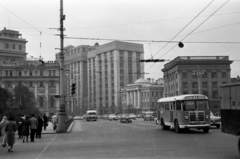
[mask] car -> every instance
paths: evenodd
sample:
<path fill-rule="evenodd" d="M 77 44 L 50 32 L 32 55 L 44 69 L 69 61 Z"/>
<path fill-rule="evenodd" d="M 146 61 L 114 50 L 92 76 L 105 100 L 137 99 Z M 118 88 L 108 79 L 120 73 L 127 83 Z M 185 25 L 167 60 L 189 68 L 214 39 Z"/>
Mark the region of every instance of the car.
<path fill-rule="evenodd" d="M 129 114 L 130 118 L 134 120 L 136 120 L 136 115 L 134 114 Z"/>
<path fill-rule="evenodd" d="M 220 128 L 221 122 L 221 117 L 220 116 L 216 116 L 212 113 L 214 112 L 210 112 L 210 125 L 212 126 L 216 126 L 216 128 Z"/>
<path fill-rule="evenodd" d="M 117 119 L 120 119 L 121 118 L 121 114 L 117 114 Z"/>
<path fill-rule="evenodd" d="M 128 123 L 132 123 L 132 120 L 130 116 L 128 115 L 130 114 L 125 113 L 121 115 L 120 122 L 121 123 L 127 122 Z"/>
<path fill-rule="evenodd" d="M 144 120 L 145 121 L 154 121 L 154 116 L 150 114 L 146 114 L 146 116 L 145 114 L 143 118 Z"/>
<path fill-rule="evenodd" d="M 114 120 L 118 120 L 117 116 L 114 114 L 110 114 L 108 117 L 109 122 L 110 121 Z"/>
<path fill-rule="evenodd" d="M 142 115 L 141 114 L 137 114 L 136 117 L 138 118 L 142 118 Z"/>

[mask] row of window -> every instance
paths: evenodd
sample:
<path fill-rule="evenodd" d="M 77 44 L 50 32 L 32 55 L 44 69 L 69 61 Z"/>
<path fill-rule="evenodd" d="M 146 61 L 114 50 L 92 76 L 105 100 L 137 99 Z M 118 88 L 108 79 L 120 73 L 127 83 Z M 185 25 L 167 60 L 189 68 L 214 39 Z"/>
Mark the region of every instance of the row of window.
<path fill-rule="evenodd" d="M 212 88 L 218 88 L 218 82 L 212 82 L 211 86 L 212 84 Z M 198 88 L 198 82 L 192 82 L 192 88 Z M 208 82 L 202 82 L 202 88 L 208 88 Z M 187 82 L 183 82 L 183 87 L 184 89 L 188 88 L 188 83 Z M 223 83 L 222 81 L 222 84 L 226 84 L 225 80 Z"/>
<path fill-rule="evenodd" d="M 10 45 L 11 44 L 6 43 L 5 46 L 6 49 L 10 49 Z M 16 48 L 16 44 L 12 44 L 11 46 L 13 47 L 11 47 L 14 51 Z M 21 44 L 18 45 L 18 50 L 22 50 L 23 49 Z"/>
<path fill-rule="evenodd" d="M 207 77 L 207 72 L 192 72 L 192 78 L 198 78 L 200 76 L 203 78 L 207 78 L 208 76 Z M 211 78 L 217 78 L 217 72 L 211 72 Z M 227 72 L 221 72 L 221 78 L 226 78 L 227 76 Z M 183 72 L 182 74 L 183 78 L 187 78 L 187 72 Z"/>
<path fill-rule="evenodd" d="M 43 88 L 45 83 L 47 82 L 18 82 L 17 85 L 23 85 L 33 88 L 36 84 L 37 86 L 38 87 Z M 15 82 L 7 81 L 6 80 L 5 85 L 7 88 L 12 88 L 12 87 Z M 55 88 L 56 86 L 56 82 L 54 81 L 49 81 L 48 83 L 48 87 L 51 88 Z"/>
<path fill-rule="evenodd" d="M 13 76 L 15 71 L 16 75 L 21 76 L 42 76 L 44 75 L 44 71 L 43 70 L 37 71 L 19 71 L 9 70 L 5 70 L 5 76 Z M 56 70 L 48 70 L 48 76 L 56 76 Z"/>

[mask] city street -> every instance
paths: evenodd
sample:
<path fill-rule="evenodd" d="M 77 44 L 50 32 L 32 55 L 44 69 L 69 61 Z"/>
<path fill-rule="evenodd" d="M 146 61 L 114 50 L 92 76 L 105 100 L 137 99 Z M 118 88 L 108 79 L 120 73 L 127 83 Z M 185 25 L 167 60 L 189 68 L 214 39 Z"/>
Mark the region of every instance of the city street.
<path fill-rule="evenodd" d="M 227 134 L 222 133 L 221 130 L 214 127 L 210 129 L 209 133 L 204 133 L 200 130 L 192 130 L 179 134 L 176 133 L 172 130 L 161 130 L 160 126 L 155 124 L 153 121 L 144 121 L 140 119 L 135 120 L 131 123 L 121 123 L 118 121 L 110 121 L 101 119 L 96 122 L 87 122 L 84 120 L 75 120 L 72 129 L 71 133 L 58 134 L 54 133 L 47 133 L 43 134 L 42 139 L 36 139 L 36 142 L 22 143 L 22 139 L 15 139 L 17 140 L 12 153 L 7 152 L 7 148 L 0 148 L 0 158 L 9 159 L 46 159 L 61 158 L 59 159 L 78 158 L 87 158 L 91 159 L 96 158 L 108 159 L 115 158 L 136 158 L 150 159 L 154 158 L 159 159 L 230 159 L 239 159 L 239 154 L 237 150 L 237 137 Z M 51 130 L 51 123 L 48 129 Z"/>

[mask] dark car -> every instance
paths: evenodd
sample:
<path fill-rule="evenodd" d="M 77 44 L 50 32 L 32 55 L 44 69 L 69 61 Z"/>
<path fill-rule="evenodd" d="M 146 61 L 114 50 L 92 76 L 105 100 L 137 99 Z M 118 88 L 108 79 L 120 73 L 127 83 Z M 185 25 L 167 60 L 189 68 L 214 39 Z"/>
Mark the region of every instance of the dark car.
<path fill-rule="evenodd" d="M 149 114 L 146 114 L 144 117 L 144 121 L 154 121 L 154 116 Z"/>
<path fill-rule="evenodd" d="M 122 123 L 126 122 L 131 123 L 132 121 L 131 117 L 129 116 L 130 115 L 125 113 L 121 115 L 120 122 Z"/>

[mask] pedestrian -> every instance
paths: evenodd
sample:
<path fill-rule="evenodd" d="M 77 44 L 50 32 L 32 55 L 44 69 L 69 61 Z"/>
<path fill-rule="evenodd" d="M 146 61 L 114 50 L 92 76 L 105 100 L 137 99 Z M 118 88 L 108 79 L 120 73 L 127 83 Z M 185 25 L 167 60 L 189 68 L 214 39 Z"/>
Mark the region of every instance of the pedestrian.
<path fill-rule="evenodd" d="M 43 125 L 43 120 L 39 114 L 37 119 L 38 121 L 38 125 L 36 134 L 36 138 L 41 138 L 42 129 Z"/>
<path fill-rule="evenodd" d="M 5 128 L 6 134 L 6 139 L 9 149 L 8 147 L 8 152 L 12 152 L 13 146 L 15 142 L 15 133 L 17 130 L 17 126 L 16 122 L 15 122 L 13 117 L 9 117 L 8 121 Z"/>
<path fill-rule="evenodd" d="M 43 122 L 44 130 L 46 130 L 46 128 L 48 125 L 48 118 L 44 113 L 43 118 Z"/>
<path fill-rule="evenodd" d="M 6 133 L 5 128 L 8 121 L 7 120 L 7 116 L 3 116 L 2 120 L 0 124 L 0 129 L 2 137 L 2 146 L 5 147 L 6 145 Z"/>
<path fill-rule="evenodd" d="M 26 115 L 25 119 L 23 121 L 22 125 L 22 129 L 23 143 L 26 141 L 27 143 L 28 141 L 28 140 L 30 128 L 31 123 L 28 115 Z"/>
<path fill-rule="evenodd" d="M 20 113 L 17 119 L 17 124 L 18 134 L 19 138 L 22 138 L 22 133 L 21 135 L 22 129 L 22 123 L 23 119 L 21 114 Z"/>
<path fill-rule="evenodd" d="M 32 117 L 30 119 L 30 124 L 31 122 L 30 128 L 30 132 L 31 130 L 30 135 L 31 142 L 35 142 L 34 141 L 35 134 L 38 126 L 38 120 L 36 119 L 34 114 L 32 114 Z"/>
<path fill-rule="evenodd" d="M 53 130 L 56 130 L 58 121 L 58 117 L 55 113 L 52 117 Z"/>

